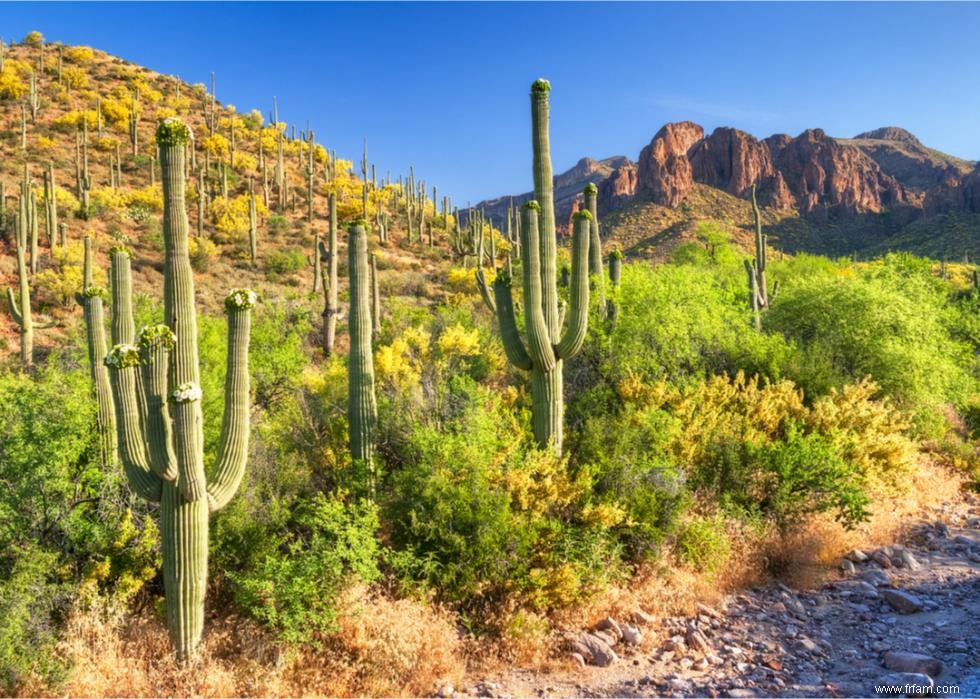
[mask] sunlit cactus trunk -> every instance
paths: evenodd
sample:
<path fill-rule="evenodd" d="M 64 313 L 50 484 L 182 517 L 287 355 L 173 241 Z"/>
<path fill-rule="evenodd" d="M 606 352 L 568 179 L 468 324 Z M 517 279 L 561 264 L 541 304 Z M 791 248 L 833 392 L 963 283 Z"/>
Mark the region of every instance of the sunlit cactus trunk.
<path fill-rule="evenodd" d="M 751 189 L 751 201 L 754 215 L 755 233 L 755 259 L 751 262 L 745 261 L 748 280 L 749 299 L 755 325 L 759 331 L 762 327 L 761 312 L 769 307 L 769 298 L 766 274 L 768 257 L 767 252 L 767 236 L 762 233 L 761 215 L 756 198 L 756 186 L 753 182 Z"/>
<path fill-rule="evenodd" d="M 589 271 L 594 280 L 598 306 L 602 315 L 606 314 L 605 281 L 605 272 L 603 262 L 597 207 L 597 188 L 595 184 L 589 182 L 583 191 L 585 209 L 591 213 L 592 217 L 590 224 Z"/>
<path fill-rule="evenodd" d="M 100 454 L 103 466 L 108 466 L 116 463 L 115 405 L 113 400 L 108 370 L 104 363 L 107 352 L 104 321 L 104 301 L 107 290 L 92 284 L 92 239 L 87 235 L 84 239 L 83 291 L 76 299 L 83 307 L 86 330 L 90 373 L 98 408 L 98 424 L 100 436 Z"/>
<path fill-rule="evenodd" d="M 329 211 L 328 238 L 326 248 L 320 250 L 321 257 L 325 257 L 326 266 L 324 271 L 323 288 L 325 303 L 322 314 L 322 343 L 324 354 L 328 356 L 332 354 L 336 331 L 337 316 L 339 311 L 338 304 L 338 264 L 337 249 L 338 248 L 336 194 L 330 193 L 328 205 Z"/>
<path fill-rule="evenodd" d="M 524 302 L 527 340 L 525 345 L 517 329 L 510 276 L 502 271 L 494 281 L 495 304 L 505 352 L 513 365 L 531 372 L 532 420 L 535 439 L 541 448 L 551 448 L 560 456 L 563 442 L 563 408 L 562 361 L 574 355 L 581 349 L 587 331 L 589 303 L 589 243 L 592 214 L 587 211 L 576 212 L 573 225 L 572 266 L 569 296 L 570 310 L 567 328 L 562 332 L 558 305 L 552 169 L 548 130 L 550 86 L 546 80 L 537 80 L 531 88 L 533 160 L 536 200 L 524 206 L 521 233 Z"/>
<path fill-rule="evenodd" d="M 7 288 L 7 297 L 9 312 L 19 328 L 20 342 L 20 356 L 22 364 L 26 367 L 33 367 L 33 319 L 31 305 L 26 246 L 28 236 L 27 231 L 28 223 L 25 219 L 25 206 L 22 195 L 21 208 L 15 219 L 16 239 L 16 261 L 18 280 L 18 290 L 16 294 L 12 289 Z"/>
<path fill-rule="evenodd" d="M 249 433 L 249 397 L 248 352 L 251 307 L 256 303 L 255 293 L 245 289 L 232 290 L 225 302 L 228 319 L 228 347 L 224 410 L 219 449 L 210 481 L 205 477 L 194 283 L 188 251 L 188 222 L 185 207 L 184 157 L 190 130 L 177 119 L 166 119 L 157 130 L 164 198 L 164 324 L 142 329 L 137 345 L 132 344 L 131 297 L 127 254 L 119 250 L 113 254 L 114 339 L 117 343 L 106 358 L 112 381 L 119 435 L 119 453 L 131 487 L 143 497 L 160 503 L 160 524 L 168 630 L 177 657 L 186 662 L 195 656 L 202 636 L 207 569 L 209 513 L 223 508 L 238 489 L 246 465 Z"/>
<path fill-rule="evenodd" d="M 374 436 L 377 420 L 377 407 L 374 388 L 373 337 L 366 223 L 361 221 L 349 228 L 348 249 L 350 300 L 350 316 L 349 320 L 350 348 L 348 364 L 349 393 L 348 404 L 349 439 L 352 458 L 356 464 L 365 467 L 369 476 L 369 489 L 373 493 L 375 488 L 374 475 Z"/>

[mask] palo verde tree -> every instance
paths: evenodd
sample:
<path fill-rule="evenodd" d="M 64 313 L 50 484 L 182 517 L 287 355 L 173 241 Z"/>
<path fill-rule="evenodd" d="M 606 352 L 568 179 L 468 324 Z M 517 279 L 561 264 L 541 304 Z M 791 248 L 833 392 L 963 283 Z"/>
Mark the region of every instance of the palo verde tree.
<path fill-rule="evenodd" d="M 524 205 L 521 232 L 523 288 L 527 342 L 523 341 L 518 330 L 509 274 L 501 272 L 494 281 L 494 299 L 505 353 L 514 366 L 531 372 L 533 429 L 536 441 L 543 448 L 551 448 L 560 455 L 563 441 L 563 399 L 562 362 L 580 351 L 587 331 L 589 306 L 589 244 L 592 215 L 587 209 L 575 214 L 573 226 L 572 263 L 569 322 L 562 333 L 562 315 L 559 311 L 556 271 L 557 246 L 553 192 L 553 178 L 549 139 L 549 82 L 540 78 L 531 85 L 531 101 L 534 190 L 536 199 Z"/>
<path fill-rule="evenodd" d="M 178 658 L 185 662 L 195 657 L 203 631 L 208 552 L 209 514 L 224 507 L 236 492 L 245 470 L 249 435 L 249 387 L 248 356 L 251 309 L 256 302 L 256 294 L 248 289 L 233 290 L 224 301 L 228 317 L 228 344 L 225 401 L 219 449 L 211 479 L 205 477 L 200 378 L 194 284 L 188 249 L 188 220 L 185 207 L 185 146 L 191 137 L 190 129 L 178 119 L 165 119 L 155 133 L 160 153 L 164 206 L 164 324 L 146 327 L 132 345 L 131 302 L 128 253 L 117 251 L 113 253 L 114 346 L 104 361 L 110 370 L 118 429 L 119 454 L 131 487 L 143 498 L 159 503 L 163 569 L 169 636 Z"/>

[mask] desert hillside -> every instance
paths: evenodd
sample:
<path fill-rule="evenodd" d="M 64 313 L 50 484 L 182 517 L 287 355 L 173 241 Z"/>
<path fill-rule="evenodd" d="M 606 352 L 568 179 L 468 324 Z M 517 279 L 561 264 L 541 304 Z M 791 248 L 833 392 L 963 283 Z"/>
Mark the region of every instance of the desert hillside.
<path fill-rule="evenodd" d="M 239 111 L 217 101 L 212 86 L 186 84 L 90 47 L 64 45 L 33 32 L 0 49 L 0 283 L 7 288 L 0 339 L 0 694 L 15 696 L 866 696 L 882 685 L 980 687 L 972 626 L 980 568 L 980 294 L 974 165 L 930 150 L 902 129 L 886 128 L 841 141 L 816 130 L 764 139 L 724 127 L 707 136 L 693 121 L 665 125 L 637 159 L 586 160 L 554 176 L 551 159 L 553 85 L 544 79 L 511 87 L 531 102 L 526 141 L 537 190 L 460 210 L 421 171 L 379 176 L 369 150 L 346 155 L 279 118 L 270 97 L 255 95 L 256 108 Z"/>

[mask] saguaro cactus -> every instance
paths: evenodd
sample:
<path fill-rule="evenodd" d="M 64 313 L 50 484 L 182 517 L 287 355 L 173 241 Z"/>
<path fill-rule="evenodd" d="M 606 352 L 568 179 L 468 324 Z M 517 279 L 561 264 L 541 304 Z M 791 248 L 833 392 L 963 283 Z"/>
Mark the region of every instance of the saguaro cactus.
<path fill-rule="evenodd" d="M 105 333 L 103 304 L 106 293 L 104 288 L 92 284 L 92 239 L 87 235 L 84 239 L 83 290 L 75 299 L 83 308 L 87 334 L 87 343 L 91 377 L 98 407 L 98 424 L 100 436 L 100 449 L 103 466 L 114 465 L 116 458 L 115 408 L 110 385 L 108 370 L 104 363 L 107 352 Z"/>
<path fill-rule="evenodd" d="M 594 183 L 588 183 L 583 190 L 585 209 L 591 213 L 592 219 L 590 226 L 589 271 L 595 280 L 595 290 L 597 294 L 599 307 L 605 314 L 605 272 L 603 263 L 597 206 L 597 195 L 598 189 Z"/>
<path fill-rule="evenodd" d="M 375 486 L 373 458 L 374 454 L 374 436 L 377 420 L 377 408 L 374 385 L 374 374 L 372 342 L 373 338 L 366 221 L 360 221 L 349 227 L 348 250 L 350 297 L 350 315 L 349 319 L 350 349 L 348 364 L 349 393 L 348 402 L 349 438 L 352 460 L 366 468 L 369 475 L 369 488 L 373 494 Z"/>
<path fill-rule="evenodd" d="M 524 206 L 521 239 L 523 270 L 523 291 L 527 332 L 527 344 L 521 339 L 516 323 L 510 275 L 499 273 L 493 284 L 496 309 L 505 351 L 512 364 L 531 373 L 532 412 L 534 436 L 539 445 L 561 454 L 563 437 L 562 361 L 576 354 L 581 348 L 587 331 L 589 302 L 588 262 L 591 213 L 582 210 L 574 216 L 569 323 L 562 333 L 558 302 L 556 271 L 556 247 L 552 170 L 549 141 L 549 101 L 550 83 L 540 79 L 531 86 L 531 106 L 534 182 L 536 200 Z"/>
<path fill-rule="evenodd" d="M 328 356 L 331 354 L 335 338 L 338 310 L 338 270 L 337 247 L 338 243 L 337 224 L 336 193 L 330 193 L 328 204 L 329 213 L 328 236 L 326 249 L 321 241 L 320 255 L 325 259 L 326 269 L 321 268 L 321 272 L 324 276 L 323 281 L 323 290 L 325 303 L 322 315 L 322 342 L 324 354 Z"/>
<path fill-rule="evenodd" d="M 751 189 L 751 197 L 755 226 L 755 260 L 751 262 L 746 259 L 745 266 L 747 271 L 750 303 L 752 310 L 756 327 L 761 330 L 761 311 L 769 308 L 769 298 L 766 278 L 767 258 L 767 237 L 762 231 L 761 216 L 756 197 L 756 186 L 753 182 Z"/>
<path fill-rule="evenodd" d="M 250 311 L 257 298 L 248 288 L 231 291 L 224 304 L 228 315 L 228 347 L 224 410 L 219 449 L 210 480 L 205 476 L 194 284 L 188 251 L 188 221 L 185 207 L 184 146 L 192 135 L 187 126 L 177 119 L 166 119 L 157 128 L 156 140 L 160 149 L 164 204 L 164 324 L 144 328 L 136 345 L 126 341 L 130 319 L 124 315 L 117 329 L 115 315 L 128 313 L 130 300 L 121 292 L 114 308 L 114 338 L 117 343 L 107 356 L 119 428 L 119 453 L 131 487 L 142 497 L 160 503 L 163 568 L 169 635 L 177 656 L 186 662 L 196 654 L 202 634 L 207 567 L 209 515 L 225 506 L 237 490 L 246 466 L 249 432 L 249 389 L 248 358 Z M 128 271 L 128 255 L 120 251 L 113 255 L 114 271 Z M 114 274 L 114 281 L 122 281 L 120 292 L 128 291 L 123 274 Z M 142 384 L 146 397 L 140 397 L 138 385 Z"/>
<path fill-rule="evenodd" d="M 18 290 L 16 299 L 13 289 L 7 288 L 7 297 L 10 314 L 19 327 L 20 333 L 20 350 L 21 360 L 25 367 L 33 367 L 33 320 L 31 306 L 27 261 L 27 223 L 24 217 L 23 195 L 20 210 L 16 217 L 16 260 L 18 276 Z"/>

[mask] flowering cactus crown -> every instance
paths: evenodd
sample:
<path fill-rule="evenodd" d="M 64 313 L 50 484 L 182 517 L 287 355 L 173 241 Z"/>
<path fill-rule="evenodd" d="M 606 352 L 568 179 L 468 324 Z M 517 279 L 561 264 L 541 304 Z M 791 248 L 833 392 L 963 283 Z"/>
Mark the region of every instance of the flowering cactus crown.
<path fill-rule="evenodd" d="M 93 285 L 90 286 L 82 292 L 82 296 L 87 299 L 96 297 L 106 299 L 108 296 L 107 288 L 99 286 Z"/>
<path fill-rule="evenodd" d="M 550 92 L 551 86 L 549 81 L 543 78 L 539 78 L 532 83 L 531 89 L 532 93 L 546 93 Z"/>
<path fill-rule="evenodd" d="M 202 396 L 202 390 L 200 386 L 192 382 L 188 382 L 180 385 L 171 392 L 171 397 L 174 403 L 189 403 L 195 401 L 200 400 Z"/>
<path fill-rule="evenodd" d="M 114 369 L 122 369 L 139 365 L 141 360 L 138 348 L 134 345 L 130 344 L 116 344 L 106 355 L 104 362 L 107 367 Z"/>
<path fill-rule="evenodd" d="M 237 289 L 233 289 L 228 295 L 225 300 L 225 306 L 227 310 L 245 310 L 254 307 L 258 301 L 258 296 L 253 290 L 246 288 L 241 288 Z"/>
<path fill-rule="evenodd" d="M 184 122 L 179 119 L 171 117 L 161 121 L 157 128 L 156 135 L 156 141 L 159 146 L 169 146 L 180 145 L 188 142 L 192 137 L 190 129 Z"/>
<path fill-rule="evenodd" d="M 167 326 L 163 324 L 146 326 L 140 331 L 138 342 L 138 347 L 143 358 L 148 360 L 148 355 L 150 351 L 157 347 L 161 347 L 168 351 L 172 351 L 175 347 L 176 337 L 172 330 Z"/>

